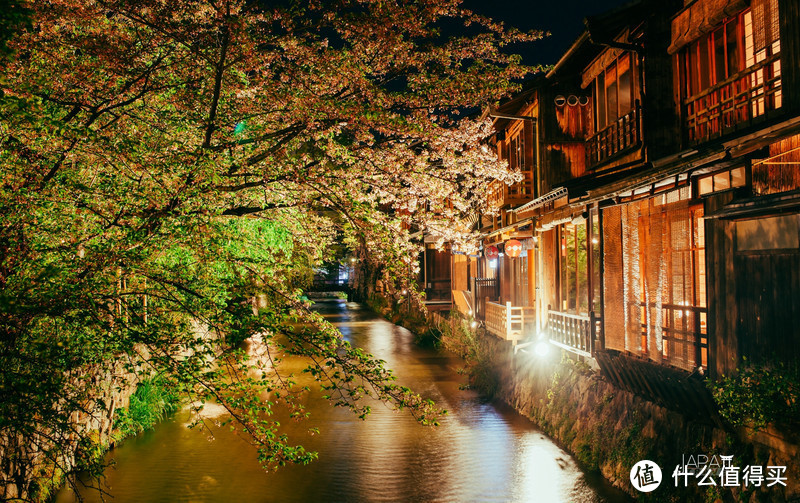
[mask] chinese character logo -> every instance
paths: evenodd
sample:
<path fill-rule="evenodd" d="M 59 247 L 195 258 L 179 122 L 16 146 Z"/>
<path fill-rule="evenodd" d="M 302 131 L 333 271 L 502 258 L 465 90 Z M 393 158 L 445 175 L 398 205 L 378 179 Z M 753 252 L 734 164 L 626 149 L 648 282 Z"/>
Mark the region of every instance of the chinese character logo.
<path fill-rule="evenodd" d="M 630 474 L 630 479 L 633 486 L 640 492 L 648 492 L 652 491 L 658 487 L 662 480 L 662 473 L 660 467 L 654 462 L 647 460 L 641 460 L 632 467 Z"/>
<path fill-rule="evenodd" d="M 687 459 L 684 455 L 683 464 L 676 466 L 672 474 L 676 486 L 688 487 L 691 479 L 698 487 L 707 486 L 732 487 L 760 487 L 764 485 L 768 488 L 776 485 L 787 486 L 788 478 L 786 474 L 786 466 L 767 466 L 765 471 L 763 465 L 748 465 L 743 468 L 732 465 L 734 456 L 730 455 L 710 456 L 702 455 L 692 456 Z M 635 486 L 634 471 L 631 472 L 631 479 Z"/>

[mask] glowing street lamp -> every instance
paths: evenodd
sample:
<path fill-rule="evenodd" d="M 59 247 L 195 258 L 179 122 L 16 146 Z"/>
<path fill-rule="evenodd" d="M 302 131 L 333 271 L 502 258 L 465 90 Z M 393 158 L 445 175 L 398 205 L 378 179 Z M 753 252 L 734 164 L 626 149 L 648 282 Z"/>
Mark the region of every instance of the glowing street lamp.
<path fill-rule="evenodd" d="M 535 354 L 540 357 L 546 357 L 550 350 L 550 344 L 543 340 L 541 340 L 536 343 L 534 350 Z"/>

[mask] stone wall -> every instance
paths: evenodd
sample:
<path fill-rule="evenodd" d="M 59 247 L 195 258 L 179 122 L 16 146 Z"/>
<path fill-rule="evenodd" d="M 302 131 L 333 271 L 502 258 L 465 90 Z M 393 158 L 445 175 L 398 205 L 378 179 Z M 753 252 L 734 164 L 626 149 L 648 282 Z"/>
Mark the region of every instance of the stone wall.
<path fill-rule="evenodd" d="M 19 432 L 7 429 L 0 436 L 0 501 L 46 501 L 63 484 L 65 475 L 75 468 L 82 456 L 99 455 L 115 442 L 112 435 L 114 414 L 119 407 L 127 407 L 131 395 L 136 391 L 136 377 L 125 370 L 122 363 L 117 362 L 112 368 L 93 372 L 90 378 L 75 378 L 75 386 L 88 386 L 96 395 L 92 403 L 85 404 L 82 411 L 75 411 L 69 417 L 66 424 L 56 430 L 42 426 L 34 432 Z M 62 447 L 56 450 L 51 449 L 56 442 Z M 89 449 L 93 452 L 81 452 Z"/>
<path fill-rule="evenodd" d="M 496 396 L 536 423 L 542 430 L 575 456 L 586 468 L 599 470 L 615 486 L 645 501 L 789 501 L 800 498 L 800 457 L 796 432 L 782 431 L 773 427 L 760 432 L 726 429 L 710 421 L 706 423 L 690 419 L 679 413 L 659 406 L 613 386 L 587 364 L 568 358 L 554 347 L 546 358 L 540 358 L 531 353 L 519 352 L 515 355 L 510 344 L 485 333 L 478 337 L 483 354 L 479 357 L 489 360 L 499 383 Z M 672 475 L 674 468 L 690 456 L 734 455 L 733 466 L 759 465 L 787 467 L 788 487 L 776 486 L 745 490 L 714 487 L 699 488 L 695 480 L 689 479 L 689 487 L 675 487 Z M 653 493 L 637 493 L 629 480 L 631 467 L 643 458 L 660 464 L 663 474 L 662 484 Z"/>

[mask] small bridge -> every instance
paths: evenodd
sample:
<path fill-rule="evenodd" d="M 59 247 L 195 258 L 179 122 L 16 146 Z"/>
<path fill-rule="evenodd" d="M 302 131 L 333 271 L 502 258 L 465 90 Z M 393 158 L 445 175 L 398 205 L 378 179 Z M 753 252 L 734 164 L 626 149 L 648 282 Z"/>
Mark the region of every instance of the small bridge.
<path fill-rule="evenodd" d="M 306 290 L 307 293 L 339 292 L 346 293 L 349 299 L 353 289 L 347 280 L 325 279 L 315 279 L 312 283 Z"/>

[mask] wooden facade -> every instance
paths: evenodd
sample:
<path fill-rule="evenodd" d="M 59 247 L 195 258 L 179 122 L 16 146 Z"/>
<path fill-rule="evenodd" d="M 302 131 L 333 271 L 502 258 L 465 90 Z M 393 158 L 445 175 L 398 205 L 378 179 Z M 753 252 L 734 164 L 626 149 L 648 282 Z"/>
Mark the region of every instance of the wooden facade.
<path fill-rule="evenodd" d="M 576 82 L 556 82 L 539 90 L 542 111 L 539 124 L 540 141 L 542 145 L 540 160 L 541 164 L 537 196 L 548 193 L 557 185 L 569 180 L 583 176 L 586 171 L 586 145 L 585 138 L 591 127 L 592 115 L 591 95 L 582 90 Z"/>
<path fill-rule="evenodd" d="M 453 258 L 453 294 L 460 290 L 464 313 L 483 323 L 488 332 L 515 343 L 544 339 L 596 364 L 612 383 L 664 405 L 709 416 L 713 409 L 702 380 L 737 371 L 744 363 L 800 367 L 800 213 L 800 8 L 794 0 L 697 0 L 693 2 L 641 0 L 588 20 L 587 29 L 548 74 L 534 81 L 526 91 L 486 114 L 495 117 L 492 143 L 499 156 L 525 173 L 524 181 L 516 187 L 486 187 L 498 216 L 475 219 L 482 234 L 480 257 Z M 521 256 L 513 258 L 502 252 L 511 238 L 523 243 Z M 494 246 L 503 256 L 486 256 Z"/>
<path fill-rule="evenodd" d="M 710 353 L 712 375 L 724 375 L 735 371 L 745 358 L 751 362 L 773 364 L 779 362 L 789 368 L 800 366 L 800 327 L 795 320 L 800 311 L 800 201 L 797 194 L 799 185 L 795 189 L 781 194 L 733 200 L 714 213 L 714 217 L 707 220 L 707 246 L 715 251 L 708 265 L 708 287 L 714 298 L 710 320 Z M 752 204 L 758 199 L 762 199 L 757 206 Z"/>

